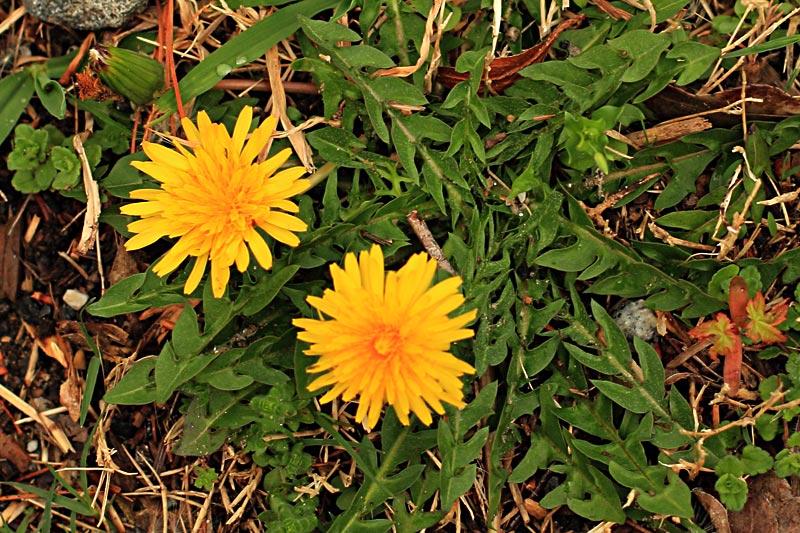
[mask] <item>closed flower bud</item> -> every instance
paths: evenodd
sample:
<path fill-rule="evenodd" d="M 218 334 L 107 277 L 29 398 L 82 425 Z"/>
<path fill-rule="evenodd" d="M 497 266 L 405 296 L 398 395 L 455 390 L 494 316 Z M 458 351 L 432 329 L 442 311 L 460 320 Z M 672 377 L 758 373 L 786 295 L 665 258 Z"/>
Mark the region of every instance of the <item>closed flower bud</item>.
<path fill-rule="evenodd" d="M 95 72 L 102 82 L 115 92 L 139 106 L 152 102 L 164 88 L 164 68 L 162 64 L 151 58 L 130 50 L 107 46 L 98 46 L 90 51 L 90 67 Z"/>

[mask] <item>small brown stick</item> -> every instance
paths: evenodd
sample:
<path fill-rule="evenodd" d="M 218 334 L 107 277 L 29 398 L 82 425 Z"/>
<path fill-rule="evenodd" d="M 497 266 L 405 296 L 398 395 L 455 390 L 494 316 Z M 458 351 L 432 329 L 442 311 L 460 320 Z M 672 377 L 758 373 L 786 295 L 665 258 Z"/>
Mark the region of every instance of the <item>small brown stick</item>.
<path fill-rule="evenodd" d="M 622 19 L 626 21 L 630 20 L 633 17 L 630 13 L 614 6 L 607 0 L 595 0 L 593 3 L 603 12 L 611 17 L 616 20 Z"/>
<path fill-rule="evenodd" d="M 270 92 L 272 89 L 269 81 L 262 80 L 256 81 L 241 79 L 222 79 L 214 85 L 214 89 L 237 91 L 265 91 Z M 315 95 L 319 94 L 319 89 L 315 84 L 307 82 L 300 82 L 284 81 L 283 86 L 286 93 L 301 94 L 310 94 Z"/>
<path fill-rule="evenodd" d="M 406 216 L 413 230 L 423 245 L 430 256 L 437 261 L 439 267 L 452 275 L 456 275 L 456 272 L 445 257 L 443 252 L 440 247 L 436 242 L 432 234 L 428 228 L 424 220 L 420 218 L 418 213 L 415 209 Z"/>
<path fill-rule="evenodd" d="M 74 58 L 70 62 L 66 70 L 59 80 L 60 85 L 66 85 L 70 80 L 72 76 L 77 70 L 80 63 L 88 50 L 88 49 L 95 37 L 93 32 L 86 36 Z"/>
<path fill-rule="evenodd" d="M 714 246 L 698 243 L 674 237 L 661 227 L 657 226 L 655 222 L 648 223 L 648 227 L 656 238 L 658 238 L 671 246 L 681 246 L 706 252 L 713 252 L 715 248 Z"/>

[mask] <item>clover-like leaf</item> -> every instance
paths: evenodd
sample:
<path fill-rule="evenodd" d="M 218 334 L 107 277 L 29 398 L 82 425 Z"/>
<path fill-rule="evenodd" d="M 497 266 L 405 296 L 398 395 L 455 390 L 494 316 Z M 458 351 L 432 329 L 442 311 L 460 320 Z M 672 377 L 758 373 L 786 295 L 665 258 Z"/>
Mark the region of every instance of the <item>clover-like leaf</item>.
<path fill-rule="evenodd" d="M 783 342 L 787 341 L 786 337 L 776 326 L 782 323 L 786 320 L 786 316 L 788 309 L 788 301 L 785 300 L 781 303 L 775 306 L 767 313 L 766 308 L 765 299 L 760 291 L 750 301 L 747 305 L 746 309 L 749 320 L 745 326 L 747 337 L 756 342 L 761 342 L 769 344 Z"/>
<path fill-rule="evenodd" d="M 721 476 L 714 485 L 720 495 L 720 499 L 730 511 L 739 511 L 743 508 L 747 498 L 748 489 L 747 484 L 743 479 L 727 473 Z"/>
<path fill-rule="evenodd" d="M 34 170 L 40 166 L 47 156 L 48 140 L 48 135 L 46 131 L 39 129 L 35 129 L 26 124 L 20 124 L 15 129 L 15 136 L 13 144 L 13 149 L 9 155 L 7 163 L 9 170 Z"/>

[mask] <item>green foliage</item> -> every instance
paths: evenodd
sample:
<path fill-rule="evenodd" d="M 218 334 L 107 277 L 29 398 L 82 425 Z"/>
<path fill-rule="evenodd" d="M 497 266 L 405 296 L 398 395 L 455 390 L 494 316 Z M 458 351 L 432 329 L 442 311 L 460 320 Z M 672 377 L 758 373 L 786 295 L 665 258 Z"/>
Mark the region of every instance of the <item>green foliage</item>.
<path fill-rule="evenodd" d="M 8 157 L 7 165 L 10 170 L 15 171 L 11 182 L 14 188 L 22 193 L 31 194 L 50 189 L 56 190 L 67 196 L 85 198 L 82 182 L 82 165 L 73 145 L 73 136 L 66 137 L 55 127 L 48 125 L 41 129 L 35 129 L 26 124 L 19 124 L 14 130 L 13 149 Z M 89 166 L 94 171 L 99 170 L 103 151 L 107 150 L 117 155 L 127 148 L 127 140 L 112 129 L 101 129 L 96 134 L 83 143 Z"/>
<path fill-rule="evenodd" d="M 281 495 L 271 494 L 269 500 L 270 509 L 258 516 L 267 526 L 267 530 L 271 533 L 310 533 L 316 529 L 318 525 L 316 514 L 316 499 L 301 498 L 296 504 L 291 502 Z"/>
<path fill-rule="evenodd" d="M 65 57 L 52 59 L 43 64 L 35 64 L 19 72 L 3 76 L 0 80 L 0 101 L 5 102 L 0 111 L 0 143 L 4 142 L 15 127 L 23 112 L 35 93 L 48 113 L 59 119 L 64 117 L 66 110 L 66 103 L 64 91 L 61 85 L 53 79 L 61 76 L 73 54 Z"/>
<path fill-rule="evenodd" d="M 726 456 L 719 461 L 715 469 L 718 478 L 715 485 L 721 500 L 731 511 L 741 511 L 747 499 L 748 487 L 743 476 L 757 475 L 768 471 L 772 468 L 773 460 L 769 453 L 753 445 L 746 445 L 742 451 L 741 459 L 731 455 Z"/>
<path fill-rule="evenodd" d="M 688 88 L 705 82 L 716 64 L 744 53 L 719 51 L 740 20 L 721 15 L 711 19 L 712 37 L 696 37 L 673 18 L 690 4 L 687 0 L 653 0 L 653 13 L 626 7 L 632 18 L 613 20 L 589 7 L 585 27 L 566 32 L 544 60 L 519 70 L 520 79 L 500 95 L 481 83 L 493 37 L 487 2 L 444 3 L 450 18 L 438 43 L 441 59 L 464 78 L 446 89 L 425 82 L 431 52 L 423 50 L 429 3 L 302 1 L 232 3 L 244 6 L 278 5 L 277 9 L 194 66 L 179 84 L 181 96 L 229 127 L 244 102 L 209 89 L 236 67 L 245 66 L 292 33 L 300 53 L 291 67 L 323 88 L 315 111 L 327 120 L 306 134 L 320 170 L 310 191 L 299 199 L 300 216 L 309 226 L 298 247 L 280 253 L 269 273 L 253 267 L 234 277 L 223 298 L 214 298 L 207 283 L 190 295 L 181 292 L 192 265 L 166 279 L 148 270 L 114 284 L 87 311 L 101 319 L 174 305 L 182 311 L 160 353 L 139 358 L 104 399 L 110 403 L 136 405 L 167 402 L 177 393 L 185 427 L 176 454 L 206 456 L 228 443 L 247 452 L 264 472 L 262 487 L 269 495 L 269 508 L 260 515 L 270 532 L 418 531 L 432 527 L 479 489 L 487 525 L 504 515 L 510 484 L 538 485 L 546 474 L 558 482 L 535 498 L 546 509 L 564 506 L 588 521 L 623 522 L 670 516 L 666 529 L 695 531 L 689 477 L 679 470 L 689 464 L 715 470 L 701 475 L 730 510 L 741 509 L 748 498 L 746 478 L 772 470 L 784 477 L 800 474 L 800 439 L 794 434 L 773 458 L 768 451 L 800 413 L 800 407 L 760 410 L 746 436 L 732 430 L 703 439 L 705 409 L 689 401 L 689 378 L 669 366 L 669 358 L 691 345 L 674 331 L 688 331 L 699 317 L 714 317 L 694 332 L 715 340 L 714 354 L 739 350 L 778 367 L 758 388 L 763 402 L 778 394 L 786 403 L 800 398 L 799 311 L 787 301 L 767 306 L 761 292 L 789 297 L 800 274 L 795 250 L 758 259 L 745 252 L 715 258 L 729 232 L 763 254 L 787 239 L 783 211 L 760 203 L 788 184 L 789 171 L 778 176 L 779 161 L 800 137 L 798 120 L 709 129 L 664 144 L 648 137 L 638 147 L 621 142 L 621 136 L 656 124 L 651 99 L 672 83 Z M 457 343 L 452 350 L 478 370 L 464 410 L 450 408 L 429 427 L 401 425 L 391 408 L 371 432 L 349 425 L 351 406 L 339 404 L 335 421 L 312 400 L 305 346 L 297 342 L 291 318 L 312 315 L 305 298 L 329 287 L 328 264 L 378 241 L 393 264 L 422 249 L 405 217 L 415 211 L 426 220 L 432 236 L 462 280 L 468 305 L 479 310 L 474 339 Z M 68 139 L 54 129 L 18 125 L 7 163 L 19 192 L 80 188 L 81 167 Z M 126 200 L 132 191 L 157 185 L 129 164 L 143 154 L 121 156 L 130 144 L 128 124 L 111 105 L 81 102 L 103 127 L 85 145 L 103 191 Z M 625 337 L 608 310 L 620 301 L 640 298 L 675 328 L 652 344 Z M 27 102 L 36 91 L 46 108 L 57 114 L 60 102 L 46 78 L 21 72 L 0 80 L 0 95 Z M 501 43 L 517 54 L 538 41 L 539 4 L 503 2 L 505 23 L 524 30 L 520 40 Z M 325 446 L 356 475 L 326 480 L 335 490 L 321 498 L 297 496 L 296 488 L 309 486 Z M 748 326 L 739 331 L 724 312 L 732 277 L 745 278 L 752 300 Z M 795 43 L 796 37 L 776 36 L 746 52 L 759 55 Z M 213 468 L 198 468 L 196 486 L 208 489 L 218 481 Z M 387 75 L 383 70 L 417 64 L 422 68 L 404 77 Z M 108 210 L 103 216 L 124 234 L 128 220 Z M 171 91 L 156 103 L 161 112 L 178 108 Z M 0 110 L 0 140 L 8 122 L 19 118 L 7 108 Z M 743 416 L 738 403 L 722 408 L 729 422 Z M 642 208 L 645 217 L 631 224 L 623 209 Z M 288 109 L 300 121 L 306 110 Z M 349 11 L 350 25 L 339 23 Z"/>
<path fill-rule="evenodd" d="M 205 490 L 210 490 L 218 479 L 220 475 L 213 468 L 207 467 L 195 467 L 194 471 L 197 476 L 193 483 L 195 487 Z"/>

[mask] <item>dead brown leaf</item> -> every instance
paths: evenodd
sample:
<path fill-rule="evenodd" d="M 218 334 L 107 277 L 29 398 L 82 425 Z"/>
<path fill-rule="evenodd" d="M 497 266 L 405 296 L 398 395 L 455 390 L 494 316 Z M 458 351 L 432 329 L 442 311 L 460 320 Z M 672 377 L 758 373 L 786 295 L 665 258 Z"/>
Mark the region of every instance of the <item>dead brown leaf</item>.
<path fill-rule="evenodd" d="M 9 217 L 8 223 L 0 224 L 0 270 L 0 297 L 6 296 L 13 303 L 16 299 L 16 295 L 18 288 L 20 260 L 19 258 L 20 250 L 20 236 L 21 232 L 20 225 L 16 221 L 16 217 Z"/>
<path fill-rule="evenodd" d="M 30 464 L 31 460 L 23 448 L 19 444 L 13 436 L 0 431 L 0 458 L 7 460 L 12 463 L 17 470 L 21 472 L 26 472 Z"/>
<path fill-rule="evenodd" d="M 495 92 L 501 92 L 512 85 L 520 78 L 519 71 L 528 66 L 543 61 L 561 33 L 566 30 L 580 25 L 585 19 L 585 15 L 581 14 L 571 19 L 566 20 L 560 24 L 540 43 L 518 54 L 505 57 L 494 58 L 485 69 L 481 81 L 481 90 L 487 86 Z M 448 88 L 453 88 L 456 84 L 469 78 L 469 74 L 457 72 L 454 67 L 440 67 L 438 71 L 438 81 Z"/>
<path fill-rule="evenodd" d="M 800 114 L 800 97 L 793 97 L 782 90 L 771 85 L 748 85 L 744 93 L 747 102 L 742 102 L 743 90 L 739 87 L 708 95 L 698 95 L 671 84 L 658 94 L 646 101 L 646 105 L 663 120 L 680 117 L 705 116 L 715 127 L 730 127 L 741 123 L 741 108 L 745 104 L 747 120 L 778 121 L 788 117 Z"/>

